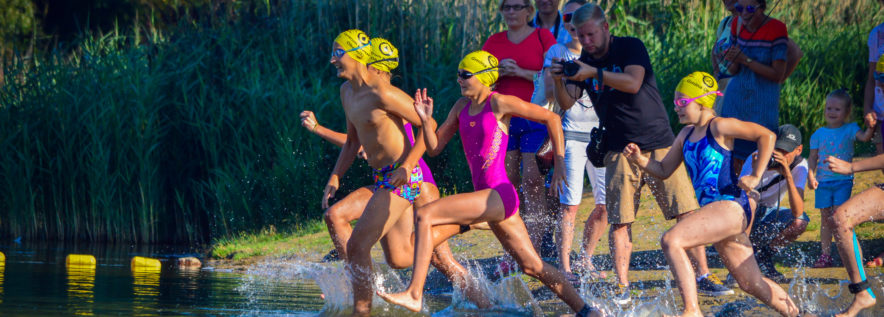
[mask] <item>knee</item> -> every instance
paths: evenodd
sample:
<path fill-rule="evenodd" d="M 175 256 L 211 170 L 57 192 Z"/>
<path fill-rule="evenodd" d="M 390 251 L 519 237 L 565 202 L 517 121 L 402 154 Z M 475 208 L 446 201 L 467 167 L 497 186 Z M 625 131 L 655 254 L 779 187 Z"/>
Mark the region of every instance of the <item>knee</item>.
<path fill-rule="evenodd" d="M 412 265 L 412 260 L 407 257 L 403 256 L 398 257 L 390 254 L 385 254 L 385 259 L 388 265 L 393 269 L 399 270 L 407 268 Z"/>
<path fill-rule="evenodd" d="M 432 204 L 419 208 L 415 214 L 414 218 L 414 222 L 415 226 L 428 223 L 431 219 L 433 214 L 434 214 L 436 209 L 435 204 Z"/>
<path fill-rule="evenodd" d="M 597 205 L 595 209 L 592 212 L 589 219 L 594 222 L 607 221 L 607 211 L 605 207 L 605 205 Z"/>
<path fill-rule="evenodd" d="M 838 207 L 832 214 L 830 218 L 831 223 L 834 227 L 835 230 L 851 230 L 854 225 L 851 220 L 847 215 L 847 210 L 842 207 Z"/>
<path fill-rule="evenodd" d="M 680 248 L 681 246 L 681 238 L 674 234 L 670 231 L 666 231 L 661 238 L 661 246 L 664 252 L 668 250 Z"/>
<path fill-rule="evenodd" d="M 543 268 L 544 264 L 539 258 L 532 261 L 528 261 L 521 263 L 519 263 L 522 270 L 524 274 L 537 278 L 543 272 Z"/>
<path fill-rule="evenodd" d="M 344 211 L 338 205 L 333 205 L 324 212 L 323 217 L 324 221 L 329 225 L 333 225 L 345 221 L 343 214 Z"/>

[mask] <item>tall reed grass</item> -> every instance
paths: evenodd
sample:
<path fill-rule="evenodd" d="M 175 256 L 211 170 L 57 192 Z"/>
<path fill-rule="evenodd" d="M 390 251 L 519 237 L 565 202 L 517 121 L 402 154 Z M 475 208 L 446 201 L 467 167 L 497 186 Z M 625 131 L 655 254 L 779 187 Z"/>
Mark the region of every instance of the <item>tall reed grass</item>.
<path fill-rule="evenodd" d="M 327 62 L 333 36 L 349 28 L 360 28 L 374 36 L 385 36 L 398 46 L 403 58 L 393 82 L 408 92 L 426 86 L 438 102 L 437 119 L 442 119 L 458 94 L 455 84 L 455 65 L 465 53 L 480 48 L 486 37 L 503 29 L 495 0 L 414 1 L 408 0 L 318 1 L 291 0 L 257 2 L 242 6 L 219 23 L 182 23 L 171 30 L 159 31 L 140 27 L 87 36 L 72 54 L 50 54 L 5 65 L 6 85 L 0 88 L 0 182 L 0 235 L 44 239 L 152 242 L 207 242 L 215 238 L 270 227 L 294 227 L 320 217 L 319 198 L 339 150 L 299 127 L 298 112 L 314 110 L 322 123 L 336 130 L 345 129 L 337 92 L 340 82 Z M 822 124 L 822 97 L 834 87 L 850 87 L 860 105 L 866 68 L 865 36 L 884 17 L 873 0 L 785 2 L 773 6 L 772 16 L 782 19 L 806 54 L 803 62 L 783 87 L 781 121 L 796 123 L 806 135 Z M 716 27 L 724 14 L 719 1 L 606 1 L 601 4 L 610 12 L 614 34 L 640 37 L 649 48 L 664 100 L 670 99 L 677 79 L 694 70 L 710 70 L 708 55 Z M 459 144 L 451 144 L 442 156 L 428 159 L 444 192 L 470 190 L 468 170 Z M 359 163 L 349 172 L 340 195 L 369 181 L 367 165 Z"/>

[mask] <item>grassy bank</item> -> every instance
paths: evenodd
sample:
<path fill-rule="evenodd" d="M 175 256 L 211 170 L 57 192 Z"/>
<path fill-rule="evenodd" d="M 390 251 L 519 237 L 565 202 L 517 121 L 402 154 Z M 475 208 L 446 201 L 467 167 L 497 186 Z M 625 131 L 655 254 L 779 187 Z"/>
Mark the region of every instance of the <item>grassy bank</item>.
<path fill-rule="evenodd" d="M 503 29 L 493 0 L 424 1 L 293 1 L 254 2 L 204 24 L 184 20 L 177 26 L 163 31 L 134 24 L 106 34 L 87 34 L 70 53 L 50 54 L 5 64 L 6 83 L 0 90 L 0 208 L 8 213 L 0 219 L 0 235 L 38 239 L 189 243 L 244 236 L 274 227 L 285 233 L 300 227 L 318 228 L 320 194 L 338 151 L 299 127 L 298 112 L 307 109 L 315 111 L 321 122 L 338 131 L 345 128 L 336 90 L 340 82 L 327 64 L 330 42 L 339 31 L 354 27 L 391 40 L 401 49 L 402 61 L 393 82 L 408 91 L 427 86 L 438 103 L 437 117 L 441 119 L 457 96 L 454 72 L 459 57 L 480 47 L 486 36 Z M 792 36 L 805 52 L 805 58 L 783 88 L 781 122 L 795 123 L 807 134 L 823 123 L 821 104 L 826 93 L 837 86 L 850 88 L 858 105 L 866 71 L 865 40 L 870 29 L 884 18 L 875 0 L 828 1 L 771 1 L 771 14 L 787 23 Z M 614 34 L 640 37 L 648 45 L 664 101 L 670 99 L 678 78 L 694 70 L 709 70 L 708 54 L 718 22 L 724 14 L 719 1 L 607 1 L 602 5 L 609 9 Z M 452 144 L 442 156 L 428 159 L 445 194 L 472 189 L 459 144 Z M 367 182 L 368 167 L 358 162 L 343 183 L 342 194 Z"/>

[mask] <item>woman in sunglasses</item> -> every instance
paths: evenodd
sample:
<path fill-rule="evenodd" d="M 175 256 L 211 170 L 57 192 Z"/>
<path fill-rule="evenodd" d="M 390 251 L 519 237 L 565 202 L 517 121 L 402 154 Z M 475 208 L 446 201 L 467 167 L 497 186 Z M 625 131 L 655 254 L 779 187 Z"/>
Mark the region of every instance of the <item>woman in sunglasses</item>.
<path fill-rule="evenodd" d="M 685 249 L 714 243 L 725 264 L 742 289 L 773 308 L 784 316 L 796 316 L 800 311 L 782 288 L 774 282 L 763 277 L 755 260 L 748 236 L 758 195 L 754 189 L 758 184 L 773 151 L 775 136 L 771 131 L 757 124 L 730 118 L 718 118 L 712 109 L 716 96 L 720 96 L 717 83 L 710 73 L 694 72 L 681 80 L 675 91 L 675 111 L 681 123 L 686 125 L 678 135 L 666 156 L 660 162 L 642 155 L 640 148 L 633 143 L 628 144 L 623 152 L 627 159 L 656 177 L 668 178 L 683 161 L 692 182 L 701 208 L 684 218 L 662 235 L 661 244 L 683 299 L 685 308 L 682 316 L 701 316 L 697 295 L 697 282 Z M 751 141 L 759 146 L 758 159 L 754 161 L 752 174 L 738 179 L 733 170 L 732 150 L 736 139 Z"/>
<path fill-rule="evenodd" d="M 500 62 L 499 73 L 500 77 L 494 90 L 502 94 L 518 97 L 524 101 L 530 102 L 535 88 L 534 79 L 542 69 L 545 53 L 556 41 L 551 32 L 544 28 L 533 28 L 528 23 L 535 12 L 530 0 L 501 0 L 500 5 L 500 13 L 508 28 L 504 31 L 490 36 L 484 44 L 482 49 L 494 55 Z M 539 247 L 541 237 L 550 222 L 543 221 L 545 200 L 544 193 L 544 181 L 534 155 L 547 139 L 547 129 L 541 124 L 514 117 L 509 124 L 509 143 L 503 145 L 506 149 L 506 164 L 508 176 L 517 189 L 521 184 L 526 206 L 523 210 L 528 231 L 535 247 Z M 508 270 L 509 266 L 502 263 L 501 274 Z"/>
<path fill-rule="evenodd" d="M 767 0 L 738 0 L 734 7 L 739 19 L 732 19 L 731 35 L 735 41 L 727 50 L 724 57 L 728 64 L 728 70 L 733 76 L 726 88 L 721 107 L 721 116 L 757 123 L 771 130 L 776 130 L 778 126 L 780 84 L 787 76 L 787 66 L 788 36 L 785 24 L 766 15 Z M 739 166 L 756 148 L 752 142 L 737 140 L 734 149 L 734 156 Z"/>
<path fill-rule="evenodd" d="M 542 261 L 531 242 L 519 212 L 519 199 L 514 186 L 506 176 L 503 151 L 508 138 L 508 121 L 515 116 L 543 123 L 548 127 L 556 156 L 552 191 L 557 192 L 564 180 L 563 158 L 564 154 L 563 135 L 560 118 L 556 114 L 515 97 L 492 91 L 491 87 L 498 78 L 498 62 L 494 56 L 484 51 L 477 51 L 467 55 L 459 64 L 458 79 L 462 96 L 451 109 L 446 120 L 438 129 L 432 117 L 433 99 L 426 96 L 426 89 L 415 94 L 415 109 L 423 122 L 427 153 L 434 156 L 440 153 L 456 132 L 460 132 L 464 150 L 470 169 L 475 192 L 447 196 L 418 210 L 416 219 L 414 271 L 411 283 L 404 292 L 393 294 L 377 293 L 387 301 L 416 312 L 421 310 L 423 291 L 434 241 L 443 241 L 451 236 L 432 236 L 433 227 L 462 226 L 487 222 L 505 249 L 516 261 L 525 273 L 540 280 L 580 316 L 599 316 L 600 312 L 583 302 L 574 288 L 556 268 Z M 438 229 L 438 233 L 451 231 Z"/>

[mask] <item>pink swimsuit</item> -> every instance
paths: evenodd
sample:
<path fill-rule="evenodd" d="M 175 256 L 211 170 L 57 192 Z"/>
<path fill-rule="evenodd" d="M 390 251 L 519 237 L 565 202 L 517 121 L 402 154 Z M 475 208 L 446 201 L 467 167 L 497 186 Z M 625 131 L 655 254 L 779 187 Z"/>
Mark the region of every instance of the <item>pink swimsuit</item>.
<path fill-rule="evenodd" d="M 505 210 L 505 217 L 508 218 L 518 212 L 519 200 L 515 187 L 508 179 L 505 167 L 505 153 L 509 136 L 499 127 L 497 118 L 492 111 L 490 103 L 492 92 L 481 112 L 474 116 L 469 115 L 470 103 L 465 107 L 459 115 L 459 129 L 465 154 L 470 168 L 475 191 L 490 188 L 497 191 L 503 202 Z"/>
<path fill-rule="evenodd" d="M 422 158 L 419 161 L 419 165 L 422 171 L 423 177 L 423 182 L 429 183 L 435 186 L 437 185 L 428 166 Z M 414 146 L 415 141 L 412 126 L 410 123 L 406 122 L 404 125 L 405 132 L 412 146 Z"/>

